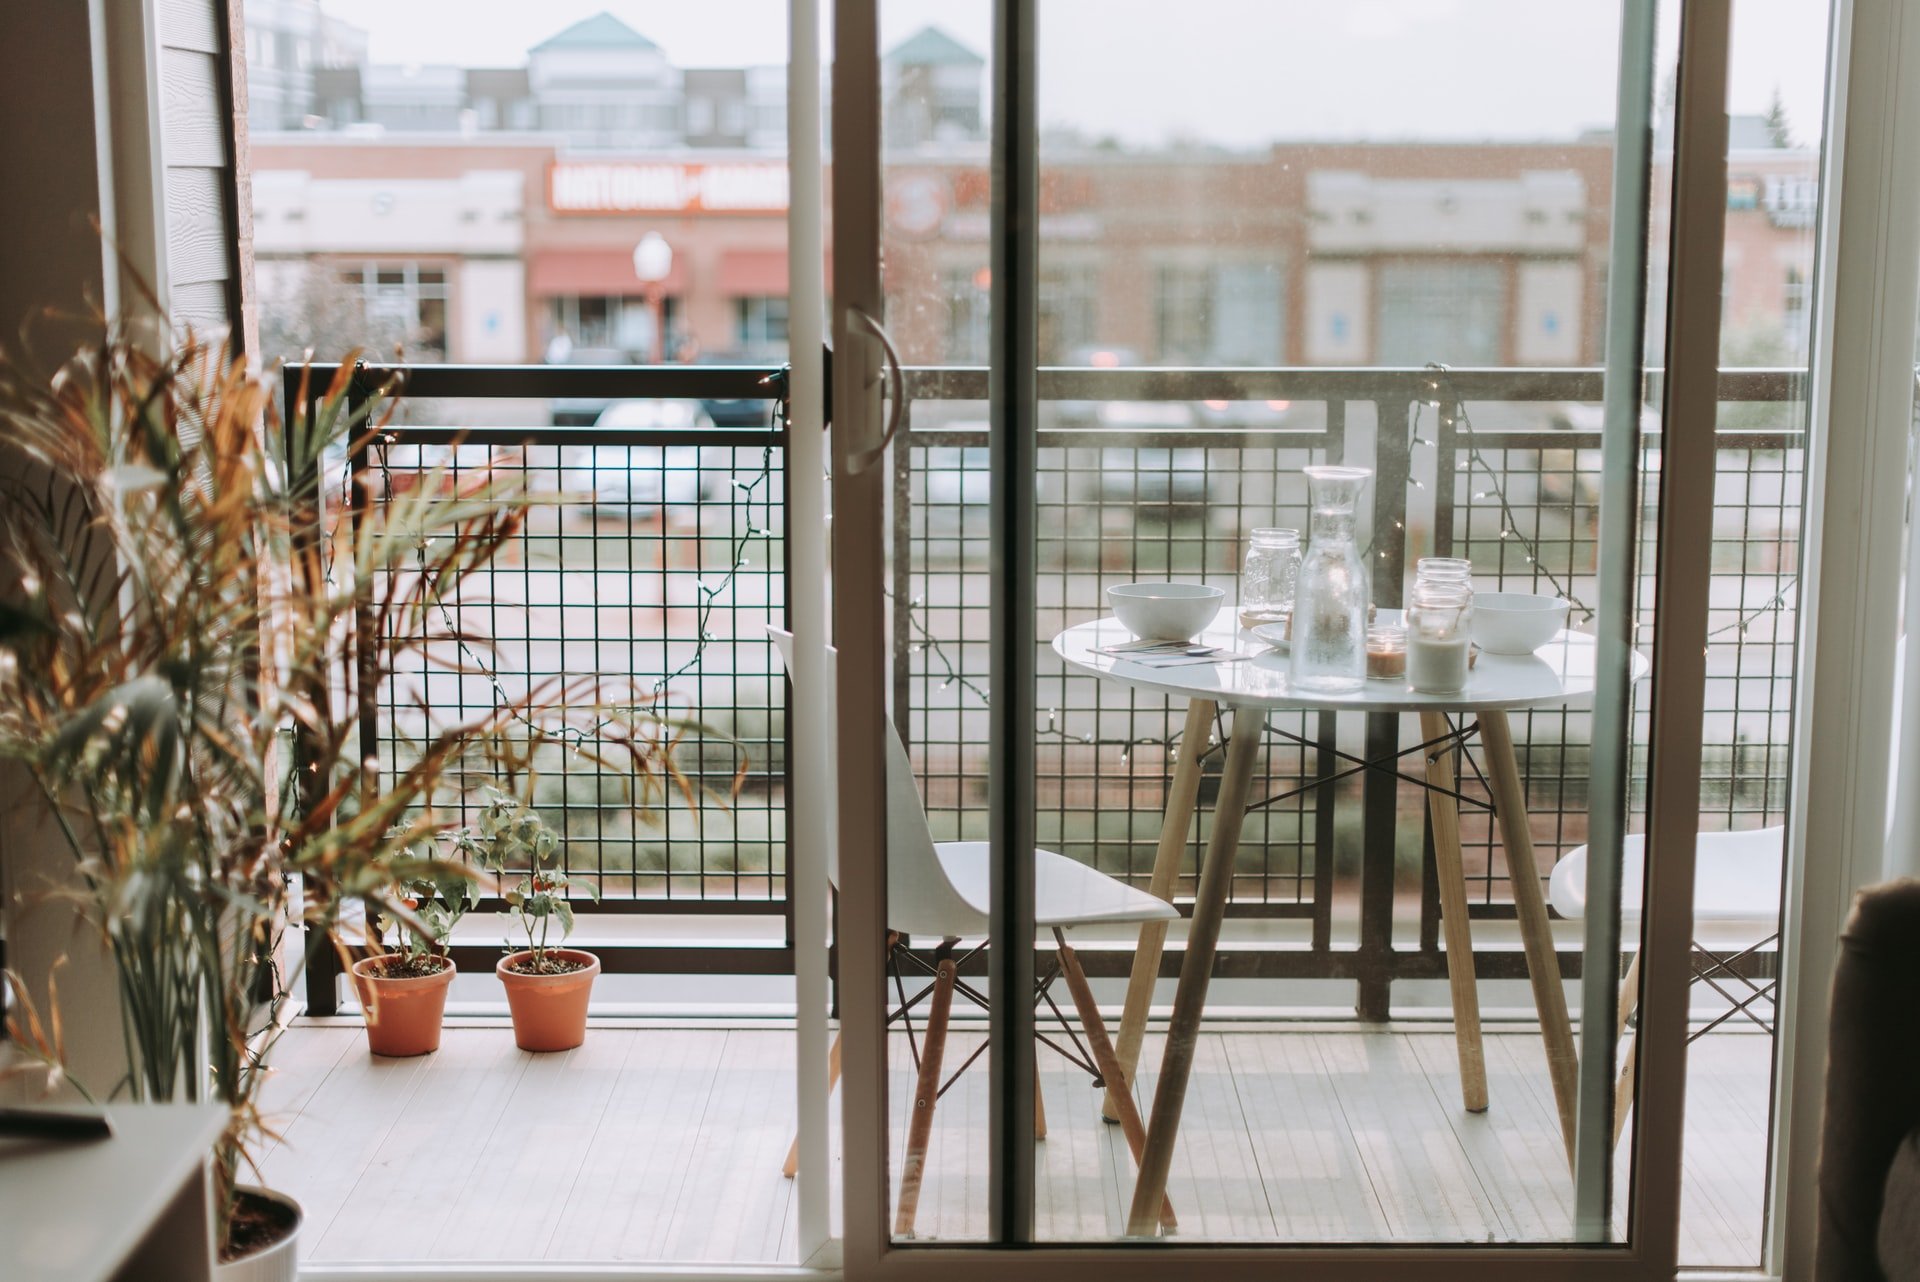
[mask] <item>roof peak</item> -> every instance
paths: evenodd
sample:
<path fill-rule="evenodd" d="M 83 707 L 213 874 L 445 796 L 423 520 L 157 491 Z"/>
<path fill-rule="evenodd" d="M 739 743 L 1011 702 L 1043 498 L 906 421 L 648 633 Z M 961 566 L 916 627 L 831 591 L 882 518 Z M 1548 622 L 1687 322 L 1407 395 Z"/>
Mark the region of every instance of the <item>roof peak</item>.
<path fill-rule="evenodd" d="M 603 11 L 581 20 L 533 46 L 533 51 L 563 48 L 658 49 L 655 43 L 609 12 Z"/>
<path fill-rule="evenodd" d="M 942 64 L 984 65 L 983 57 L 938 26 L 930 23 L 902 41 L 885 54 L 884 61 L 911 65 Z"/>

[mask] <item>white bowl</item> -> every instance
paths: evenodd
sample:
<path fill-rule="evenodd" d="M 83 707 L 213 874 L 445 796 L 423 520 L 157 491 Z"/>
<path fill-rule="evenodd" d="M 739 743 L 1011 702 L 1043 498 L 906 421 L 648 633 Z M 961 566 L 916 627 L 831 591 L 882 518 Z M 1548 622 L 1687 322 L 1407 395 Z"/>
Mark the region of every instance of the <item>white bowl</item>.
<path fill-rule="evenodd" d="M 1570 604 L 1565 598 L 1532 594 L 1496 592 L 1476 594 L 1473 600 L 1472 641 L 1484 652 L 1503 655 L 1527 655 L 1550 640 L 1565 626 Z"/>
<path fill-rule="evenodd" d="M 1196 584 L 1143 582 L 1108 587 L 1107 596 L 1116 618 L 1139 639 L 1177 641 L 1191 639 L 1206 628 L 1217 615 L 1223 604 L 1225 593 L 1223 588 Z"/>

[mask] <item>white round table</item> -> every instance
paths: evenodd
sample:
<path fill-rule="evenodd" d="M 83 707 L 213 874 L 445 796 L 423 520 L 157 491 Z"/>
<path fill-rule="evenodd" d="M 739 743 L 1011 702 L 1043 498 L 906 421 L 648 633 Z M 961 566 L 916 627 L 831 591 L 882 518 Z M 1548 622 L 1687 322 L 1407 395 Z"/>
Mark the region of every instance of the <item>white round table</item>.
<path fill-rule="evenodd" d="M 1582 703 L 1595 691 L 1597 646 L 1592 636 L 1564 631 L 1528 656 L 1479 654 L 1462 691 L 1444 696 L 1415 692 L 1405 681 L 1370 680 L 1351 694 L 1294 690 L 1288 675 L 1289 657 L 1239 628 L 1231 608 L 1196 641 L 1232 652 L 1259 651 L 1253 658 L 1158 667 L 1098 651 L 1134 639 L 1110 616 L 1059 632 L 1052 646 L 1067 668 L 1096 678 L 1189 701 L 1183 743 L 1203 743 L 1222 704 L 1245 718 L 1283 709 L 1421 715 L 1424 752 L 1464 1106 L 1478 1112 L 1489 1106 L 1459 829 L 1455 755 L 1468 732 L 1452 728 L 1448 713 L 1475 714 L 1569 1162 L 1571 1158 L 1578 1062 L 1527 817 L 1507 712 Z M 1128 1233 L 1146 1235 L 1156 1231 L 1261 735 L 1231 734 L 1212 829 L 1203 858 L 1188 938 L 1129 1219 Z M 1197 802 L 1202 752 L 1187 752 L 1177 759 L 1150 886 L 1152 893 L 1170 901 Z M 1136 1066 L 1165 937 L 1165 923 L 1150 923 L 1141 932 L 1115 1053 L 1130 1080 Z M 1642 680 L 1650 665 L 1634 651 L 1630 680 Z"/>
<path fill-rule="evenodd" d="M 1462 691 L 1442 695 L 1417 693 L 1403 680 L 1368 680 L 1360 690 L 1342 694 L 1293 690 L 1288 678 L 1289 656 L 1228 621 L 1203 632 L 1195 642 L 1231 651 L 1261 650 L 1254 658 L 1228 662 L 1195 662 L 1156 668 L 1099 650 L 1135 639 L 1115 618 L 1105 617 L 1064 630 L 1053 639 L 1053 649 L 1069 668 L 1098 678 L 1173 697 L 1208 700 L 1236 708 L 1265 711 L 1298 710 L 1397 713 L 1508 711 L 1571 704 L 1589 698 L 1594 690 L 1597 648 L 1594 637 L 1566 630 L 1528 656 L 1479 654 Z M 1635 652 L 1634 681 L 1647 671 L 1647 661 Z M 1380 611 L 1384 619 L 1396 612 Z"/>

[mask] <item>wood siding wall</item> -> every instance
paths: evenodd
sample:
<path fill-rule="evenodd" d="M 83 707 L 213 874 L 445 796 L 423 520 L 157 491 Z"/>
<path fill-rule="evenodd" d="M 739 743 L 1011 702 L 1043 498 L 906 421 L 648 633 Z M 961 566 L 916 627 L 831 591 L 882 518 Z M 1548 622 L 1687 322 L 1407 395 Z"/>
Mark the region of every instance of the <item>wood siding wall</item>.
<path fill-rule="evenodd" d="M 168 303 L 175 324 L 203 331 L 223 331 L 239 322 L 250 332 L 252 319 L 244 267 L 252 211 L 244 189 L 244 73 L 233 53 L 241 0 L 153 0 L 157 21 L 161 167 L 163 172 Z"/>

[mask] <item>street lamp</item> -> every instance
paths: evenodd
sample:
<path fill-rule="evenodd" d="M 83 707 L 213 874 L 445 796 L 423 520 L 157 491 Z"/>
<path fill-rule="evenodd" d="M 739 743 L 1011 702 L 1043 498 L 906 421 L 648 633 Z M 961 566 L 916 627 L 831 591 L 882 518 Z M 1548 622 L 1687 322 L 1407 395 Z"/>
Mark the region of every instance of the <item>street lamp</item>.
<path fill-rule="evenodd" d="M 665 324 L 663 285 L 672 268 L 673 252 L 667 241 L 656 231 L 648 231 L 634 248 L 632 259 L 635 275 L 643 286 L 643 295 L 651 309 L 654 333 L 654 363 L 664 363 L 667 354 Z"/>

